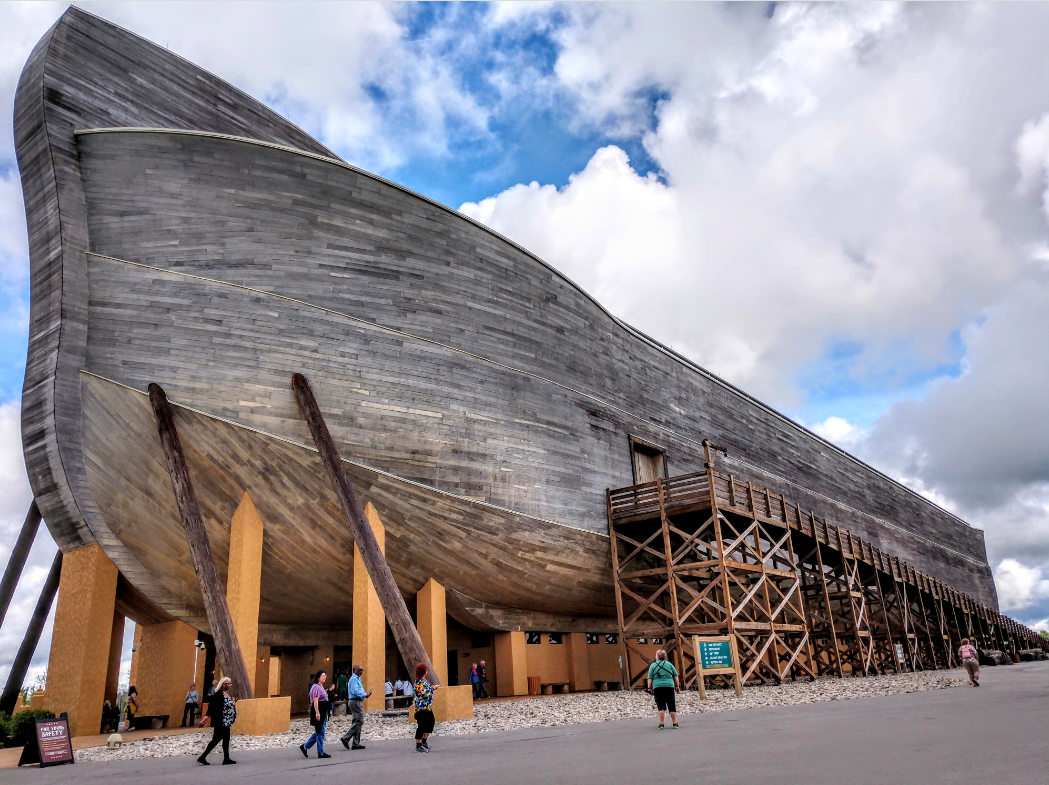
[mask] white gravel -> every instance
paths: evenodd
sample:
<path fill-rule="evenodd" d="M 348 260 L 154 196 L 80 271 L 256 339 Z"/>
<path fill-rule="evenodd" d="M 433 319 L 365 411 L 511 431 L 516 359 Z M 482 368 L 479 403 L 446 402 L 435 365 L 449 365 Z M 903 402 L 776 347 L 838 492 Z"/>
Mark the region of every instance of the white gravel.
<path fill-rule="evenodd" d="M 678 697 L 679 714 L 728 711 L 785 705 L 805 704 L 960 687 L 968 681 L 961 671 L 936 671 L 911 674 L 789 682 L 775 686 L 747 686 L 739 699 L 731 690 L 710 689 L 707 701 L 700 701 L 697 691 L 683 692 Z M 474 704 L 475 718 L 437 724 L 434 737 L 651 717 L 655 717 L 654 703 L 650 696 L 642 692 L 596 692 Z M 74 753 L 77 761 L 108 761 L 183 755 L 200 756 L 212 733 L 206 729 L 201 732 L 167 736 L 162 730 L 154 737 L 128 743 L 116 751 L 101 747 L 79 750 Z M 292 750 L 307 739 L 312 730 L 306 720 L 295 720 L 288 733 L 254 737 L 233 735 L 230 751 L 287 747 Z M 403 717 L 384 718 L 378 711 L 366 715 L 363 741 L 414 737 L 414 727 Z M 333 749 L 339 746 L 338 738 L 349 729 L 350 717 L 334 717 L 329 722 L 326 734 L 326 746 Z M 221 755 L 213 753 L 217 763 Z"/>

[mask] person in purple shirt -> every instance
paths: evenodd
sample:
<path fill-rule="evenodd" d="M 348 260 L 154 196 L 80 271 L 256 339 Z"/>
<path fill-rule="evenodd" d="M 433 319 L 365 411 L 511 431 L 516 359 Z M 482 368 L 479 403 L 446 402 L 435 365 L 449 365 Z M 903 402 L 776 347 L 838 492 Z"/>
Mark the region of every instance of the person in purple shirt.
<path fill-rule="evenodd" d="M 318 751 L 317 758 L 328 758 L 332 757 L 324 752 L 324 740 L 327 718 L 330 705 L 327 692 L 323 685 L 326 680 L 326 672 L 321 670 L 311 680 L 311 686 L 309 694 L 310 704 L 310 722 L 314 729 L 314 733 L 299 748 L 303 755 L 308 758 L 308 751 L 315 743 Z"/>

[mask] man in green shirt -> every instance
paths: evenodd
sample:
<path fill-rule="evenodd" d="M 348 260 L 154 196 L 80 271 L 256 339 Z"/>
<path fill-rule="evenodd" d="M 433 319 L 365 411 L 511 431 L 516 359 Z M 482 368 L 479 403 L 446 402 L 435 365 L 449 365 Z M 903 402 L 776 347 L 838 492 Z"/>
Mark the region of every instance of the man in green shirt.
<path fill-rule="evenodd" d="M 339 700 L 347 700 L 347 690 L 348 678 L 345 673 L 340 673 L 337 679 L 337 694 Z"/>
<path fill-rule="evenodd" d="M 648 687 L 654 695 L 659 715 L 659 729 L 664 729 L 665 712 L 669 710 L 674 729 L 679 728 L 676 715 L 676 693 L 680 691 L 679 675 L 674 665 L 667 660 L 667 652 L 661 648 L 656 654 L 656 659 L 649 668 L 647 680 Z"/>

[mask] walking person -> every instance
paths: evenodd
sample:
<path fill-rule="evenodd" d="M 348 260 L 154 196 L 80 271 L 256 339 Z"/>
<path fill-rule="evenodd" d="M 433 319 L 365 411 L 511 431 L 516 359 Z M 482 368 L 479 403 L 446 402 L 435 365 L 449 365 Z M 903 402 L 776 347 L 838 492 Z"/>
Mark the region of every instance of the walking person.
<path fill-rule="evenodd" d="M 979 656 L 976 648 L 972 646 L 968 638 L 963 638 L 958 652 L 960 660 L 970 679 L 973 686 L 978 687 L 980 674 L 979 667 Z"/>
<path fill-rule="evenodd" d="M 130 686 L 127 695 L 125 709 L 125 717 L 128 730 L 134 730 L 134 718 L 139 709 L 137 700 L 138 695 L 136 686 Z"/>
<path fill-rule="evenodd" d="M 213 736 L 201 756 L 197 758 L 197 762 L 203 765 L 210 765 L 207 759 L 208 754 L 221 742 L 223 754 L 223 765 L 236 764 L 236 760 L 230 759 L 229 750 L 231 727 L 236 722 L 236 701 L 229 693 L 232 683 L 230 677 L 223 677 L 217 684 L 216 689 L 209 701 L 207 716 L 198 723 L 201 728 L 209 717 L 213 728 Z"/>
<path fill-rule="evenodd" d="M 186 695 L 184 710 L 181 723 L 181 727 L 192 727 L 195 722 L 195 715 L 199 708 L 199 695 L 196 689 L 195 683 L 192 683 Z M 187 721 L 187 714 L 188 716 L 188 724 Z"/>
<path fill-rule="evenodd" d="M 490 697 L 487 691 L 486 686 L 487 681 L 486 664 L 484 660 L 480 660 L 479 665 L 477 670 L 479 678 L 479 690 L 481 699 L 486 699 Z"/>
<path fill-rule="evenodd" d="M 331 758 L 330 754 L 324 753 L 324 739 L 330 703 L 327 692 L 323 686 L 326 680 L 326 672 L 322 670 L 312 677 L 309 695 L 310 705 L 310 722 L 314 729 L 313 733 L 304 744 L 299 747 L 304 757 L 308 758 L 308 751 L 315 743 L 318 751 L 317 758 Z"/>
<path fill-rule="evenodd" d="M 428 671 L 428 666 L 424 663 L 419 663 L 415 669 L 414 699 L 415 715 L 417 725 L 416 738 L 416 752 L 428 753 L 430 750 L 427 739 L 435 726 L 435 720 L 432 710 L 433 693 L 437 687 L 432 686 L 426 678 Z"/>
<path fill-rule="evenodd" d="M 347 687 L 348 695 L 348 708 L 353 718 L 349 731 L 339 739 L 346 749 L 365 749 L 361 741 L 361 735 L 364 722 L 363 701 L 371 695 L 371 691 L 365 692 L 361 677 L 364 671 L 362 664 L 356 664 L 353 668 L 353 673 L 349 680 Z M 352 748 L 349 743 L 352 739 Z"/>
<path fill-rule="evenodd" d="M 472 663 L 469 680 L 472 690 L 472 694 L 473 700 L 477 700 L 479 696 L 480 677 L 477 671 L 477 663 Z"/>
<path fill-rule="evenodd" d="M 679 728 L 676 715 L 676 693 L 680 691 L 679 675 L 674 665 L 667 660 L 667 653 L 663 648 L 656 652 L 656 660 L 649 668 L 647 679 L 647 685 L 654 695 L 659 715 L 659 724 L 658 729 L 664 729 L 665 712 L 669 710 L 674 729 Z"/>
<path fill-rule="evenodd" d="M 336 682 L 337 684 L 337 692 L 339 700 L 347 700 L 347 690 L 348 678 L 344 671 L 338 675 Z"/>

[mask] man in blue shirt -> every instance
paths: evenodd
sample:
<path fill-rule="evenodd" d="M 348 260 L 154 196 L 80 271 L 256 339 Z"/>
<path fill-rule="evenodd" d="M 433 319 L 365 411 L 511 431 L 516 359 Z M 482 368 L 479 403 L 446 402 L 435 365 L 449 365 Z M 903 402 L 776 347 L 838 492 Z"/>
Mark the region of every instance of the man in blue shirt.
<path fill-rule="evenodd" d="M 371 696 L 371 692 L 365 692 L 361 678 L 364 668 L 359 664 L 353 665 L 352 674 L 347 685 L 348 703 L 348 708 L 353 718 L 353 722 L 348 732 L 339 739 L 345 748 L 351 749 L 349 742 L 353 740 L 352 749 L 366 749 L 361 743 L 361 735 L 364 723 L 363 700 Z"/>

